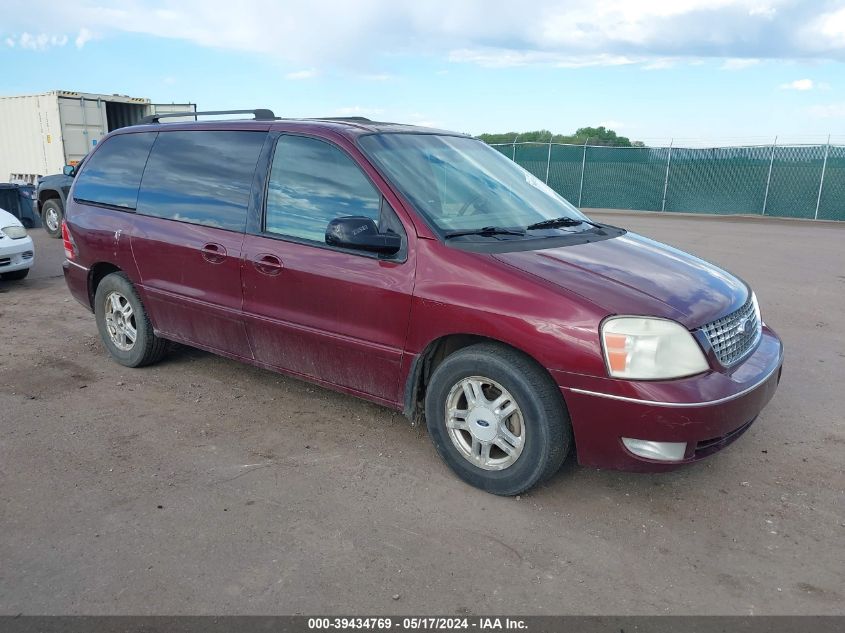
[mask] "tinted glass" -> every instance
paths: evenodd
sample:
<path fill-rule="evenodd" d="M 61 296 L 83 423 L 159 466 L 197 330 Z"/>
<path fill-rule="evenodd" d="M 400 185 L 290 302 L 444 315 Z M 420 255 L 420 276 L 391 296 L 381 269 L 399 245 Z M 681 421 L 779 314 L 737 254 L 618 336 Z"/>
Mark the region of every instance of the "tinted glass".
<path fill-rule="evenodd" d="M 520 228 L 545 220 L 564 217 L 582 220 L 587 218 L 568 202 L 537 178 L 483 142 L 472 138 L 442 135 L 401 133 L 368 135 L 360 138 L 359 143 L 390 179 L 422 213 L 443 231 L 476 229 L 489 226 Z M 577 229 L 565 228 L 567 232 L 589 228 L 586 224 Z"/>
<path fill-rule="evenodd" d="M 269 182 L 265 231 L 323 243 L 327 226 L 332 219 L 347 216 L 366 216 L 379 223 L 380 195 L 374 186 L 352 159 L 341 150 L 326 142 L 297 136 L 282 136 L 277 143 Z"/>
<path fill-rule="evenodd" d="M 252 181 L 260 151 L 266 137 L 266 132 L 236 131 L 175 131 L 160 133 L 151 151 L 138 198 L 137 211 L 142 214 L 239 231 L 244 229 Z"/>
<path fill-rule="evenodd" d="M 100 203 L 133 209 L 136 207 L 139 187 L 149 153 L 157 134 L 154 132 L 115 135 L 104 142 L 86 163 L 85 168 L 75 181 L 74 196 L 76 200 Z"/>

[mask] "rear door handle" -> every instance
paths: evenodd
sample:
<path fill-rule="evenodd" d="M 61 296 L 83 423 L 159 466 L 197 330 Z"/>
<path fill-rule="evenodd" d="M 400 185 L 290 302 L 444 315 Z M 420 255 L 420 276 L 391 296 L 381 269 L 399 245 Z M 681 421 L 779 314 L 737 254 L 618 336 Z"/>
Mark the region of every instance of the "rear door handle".
<path fill-rule="evenodd" d="M 214 243 L 206 243 L 201 249 L 202 258 L 211 263 L 221 263 L 225 260 L 227 253 L 226 249 L 222 245 Z"/>
<path fill-rule="evenodd" d="M 277 256 L 269 254 L 259 254 L 253 262 L 254 267 L 263 274 L 271 276 L 276 276 L 282 271 L 283 267 L 282 261 Z"/>

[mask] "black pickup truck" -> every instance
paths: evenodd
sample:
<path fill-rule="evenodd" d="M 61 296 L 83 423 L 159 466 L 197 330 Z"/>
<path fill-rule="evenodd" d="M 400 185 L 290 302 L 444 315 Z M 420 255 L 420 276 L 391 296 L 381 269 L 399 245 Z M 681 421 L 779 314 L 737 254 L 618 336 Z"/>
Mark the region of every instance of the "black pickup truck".
<path fill-rule="evenodd" d="M 52 237 L 57 238 L 61 237 L 61 228 L 67 196 L 78 166 L 66 166 L 62 174 L 49 175 L 40 179 L 37 186 L 37 210 L 46 232 Z"/>

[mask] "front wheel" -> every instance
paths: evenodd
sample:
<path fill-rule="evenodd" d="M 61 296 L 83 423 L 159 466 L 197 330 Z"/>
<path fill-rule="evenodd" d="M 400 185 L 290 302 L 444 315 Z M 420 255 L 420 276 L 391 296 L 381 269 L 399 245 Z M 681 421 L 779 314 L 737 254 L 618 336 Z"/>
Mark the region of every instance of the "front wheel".
<path fill-rule="evenodd" d="M 498 495 L 517 495 L 557 472 L 566 457 L 572 442 L 571 428 L 567 411 L 559 391 L 550 376 L 532 359 L 517 351 L 499 344 L 483 343 L 462 349 L 446 358 L 434 371 L 427 390 L 425 403 L 427 427 L 439 454 L 460 478 L 474 486 Z"/>
<path fill-rule="evenodd" d="M 115 272 L 104 277 L 97 287 L 95 295 L 95 316 L 101 339 L 114 360 L 127 367 L 139 367 L 156 362 L 165 354 L 167 341 L 156 336 L 140 298 L 133 285 L 123 273 Z"/>
<path fill-rule="evenodd" d="M 63 210 L 61 202 L 56 199 L 51 199 L 44 202 L 42 210 L 42 218 L 44 227 L 49 236 L 56 238 L 61 237 L 61 226 L 63 218 Z"/>

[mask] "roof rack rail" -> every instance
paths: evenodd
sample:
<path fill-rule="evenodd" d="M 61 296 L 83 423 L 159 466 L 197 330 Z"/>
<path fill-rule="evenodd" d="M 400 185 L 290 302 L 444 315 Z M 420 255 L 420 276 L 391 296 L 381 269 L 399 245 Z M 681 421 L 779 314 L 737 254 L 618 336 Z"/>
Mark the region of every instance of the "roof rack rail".
<path fill-rule="evenodd" d="M 336 121 L 359 122 L 372 122 L 372 120 L 368 118 L 360 116 L 338 116 L 334 117 L 319 117 L 312 120 L 321 121 Z"/>
<path fill-rule="evenodd" d="M 190 117 L 193 116 L 196 120 L 196 116 L 205 115 L 252 114 L 257 121 L 267 121 L 276 120 L 276 117 L 272 110 L 266 109 L 253 109 L 251 110 L 235 110 L 213 111 L 177 112 L 155 114 L 147 116 L 141 119 L 138 124 L 144 124 L 159 123 L 162 118 Z"/>

